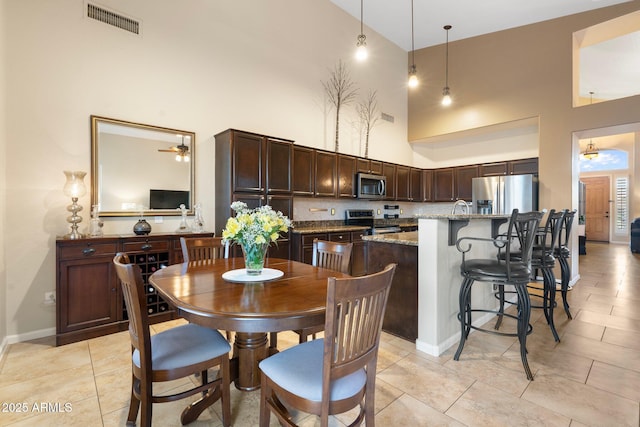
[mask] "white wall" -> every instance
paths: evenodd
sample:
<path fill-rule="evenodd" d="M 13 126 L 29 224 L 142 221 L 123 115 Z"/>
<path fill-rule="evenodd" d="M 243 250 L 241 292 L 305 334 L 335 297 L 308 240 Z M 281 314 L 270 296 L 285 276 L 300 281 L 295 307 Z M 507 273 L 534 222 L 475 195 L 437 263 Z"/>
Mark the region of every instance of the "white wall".
<path fill-rule="evenodd" d="M 6 122 L 6 112 L 7 106 L 6 101 L 5 53 L 6 31 L 0 31 L 0 171 L 3 171 L 0 175 L 0 285 L 0 363 L 5 346 L 5 340 L 7 333 L 7 318 L 6 314 L 8 305 L 7 295 L 6 291 L 7 289 L 6 254 L 6 237 L 5 233 L 7 200 L 6 195 L 6 149 L 7 145 Z M 5 2 L 0 2 L 0 28 L 6 28 Z"/>
<path fill-rule="evenodd" d="M 406 52 L 368 30 L 369 62 L 361 66 L 351 61 L 360 23 L 326 0 L 212 1 L 128 0 L 101 0 L 97 3 L 142 21 L 141 37 L 84 17 L 82 0 L 5 0 L 6 18 L 2 29 L 12 37 L 1 63 L 6 67 L 6 112 L 1 115 L 7 125 L 0 149 L 7 154 L 6 177 L 0 180 L 8 188 L 0 216 L 8 226 L 0 234 L 7 251 L 2 258 L 7 271 L 0 280 L 0 298 L 6 302 L 7 312 L 0 311 L 0 331 L 17 338 L 50 332 L 55 325 L 55 307 L 42 305 L 44 291 L 55 290 L 55 239 L 68 231 L 66 206 L 71 203 L 63 194 L 64 170 L 90 170 L 90 114 L 196 132 L 197 156 L 196 198 L 202 202 L 206 224 L 214 224 L 214 134 L 231 127 L 295 140 L 299 144 L 332 150 L 333 117 L 325 106 L 321 81 L 328 79 L 328 72 L 341 57 L 350 67 L 353 79 L 365 94 L 368 89 L 377 89 L 380 109 L 396 118 L 394 124 L 384 122 L 373 130 L 369 157 L 393 162 L 411 164 L 412 152 L 407 140 Z M 352 125 L 352 109 L 346 107 L 341 122 L 341 153 L 359 154 L 359 139 Z M 137 218 L 107 218 L 104 230 L 106 234 L 130 232 Z M 163 224 L 152 223 L 153 231 L 174 231 L 180 218 L 166 218 Z M 82 229 L 89 223 L 90 194 L 79 200 L 84 207 Z"/>

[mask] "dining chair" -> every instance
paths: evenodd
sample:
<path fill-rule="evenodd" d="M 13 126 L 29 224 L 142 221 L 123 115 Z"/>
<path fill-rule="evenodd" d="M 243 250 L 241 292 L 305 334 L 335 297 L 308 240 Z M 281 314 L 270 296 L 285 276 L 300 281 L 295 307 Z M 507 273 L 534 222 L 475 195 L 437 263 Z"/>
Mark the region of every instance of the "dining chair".
<path fill-rule="evenodd" d="M 352 425 L 360 425 L 364 419 L 367 427 L 374 427 L 375 384 L 378 349 L 385 310 L 396 264 L 389 264 L 380 272 L 365 276 L 342 278 L 329 277 L 328 280 L 324 338 L 298 344 L 263 360 L 259 364 L 261 376 L 260 417 L 259 426 L 268 427 L 272 411 L 282 425 L 295 425 L 286 405 L 301 411 L 319 416 L 321 426 L 327 427 L 329 415 L 342 413 L 360 405 L 360 411 Z"/>
<path fill-rule="evenodd" d="M 127 425 L 135 425 L 140 407 L 142 407 L 141 418 L 141 425 L 146 427 L 152 424 L 152 404 L 178 400 L 201 392 L 203 397 L 191 404 L 182 412 L 181 419 L 182 425 L 195 421 L 203 411 L 219 398 L 221 398 L 223 425 L 228 427 L 231 423 L 230 400 L 230 380 L 229 353 L 231 348 L 228 342 L 218 331 L 193 324 L 182 325 L 153 335 L 150 334 L 143 280 L 139 266 L 131 263 L 126 253 L 118 253 L 113 260 L 117 275 L 120 280 L 129 319 L 129 332 L 132 350 L 132 380 L 131 397 L 127 421 Z M 170 381 L 198 374 L 202 379 L 201 385 L 170 395 L 155 395 L 153 391 L 154 383 Z M 208 368 L 218 367 L 218 375 L 213 381 L 208 381 Z"/>
<path fill-rule="evenodd" d="M 460 269 L 463 280 L 459 292 L 459 309 L 458 318 L 461 328 L 460 342 L 453 359 L 458 362 L 471 329 L 490 333 L 517 337 L 520 345 L 520 356 L 528 380 L 534 380 L 527 360 L 526 337 L 533 329 L 530 323 L 531 302 L 527 287 L 532 270 L 531 261 L 534 242 L 543 212 L 530 212 L 522 213 L 514 209 L 509 220 L 506 234 L 494 238 L 472 237 L 461 237 L 456 242 L 456 248 L 463 254 Z M 504 285 L 513 285 L 517 296 L 517 315 L 506 313 L 502 305 L 496 309 L 472 305 L 472 287 L 475 282 L 488 282 L 499 288 L 504 300 Z M 475 243 L 488 242 L 498 249 L 495 257 L 468 259 L 467 255 Z M 499 317 L 493 330 L 485 329 L 472 323 L 473 313 L 494 313 Z M 498 331 L 504 316 L 515 319 L 517 323 L 516 332 Z"/>
<path fill-rule="evenodd" d="M 229 254 L 229 248 L 223 241 L 221 237 L 180 237 L 181 248 L 182 250 L 183 262 L 198 262 L 220 258 L 228 258 Z"/>

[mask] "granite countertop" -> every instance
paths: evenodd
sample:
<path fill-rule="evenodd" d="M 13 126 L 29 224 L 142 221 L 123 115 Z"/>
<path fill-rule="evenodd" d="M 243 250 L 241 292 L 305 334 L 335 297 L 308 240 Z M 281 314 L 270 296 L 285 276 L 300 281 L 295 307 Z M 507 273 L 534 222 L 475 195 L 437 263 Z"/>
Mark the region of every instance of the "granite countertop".
<path fill-rule="evenodd" d="M 363 236 L 362 239 L 366 241 L 382 242 L 387 243 L 408 245 L 409 246 L 418 246 L 418 234 L 417 230 L 412 232 L 388 233 L 367 236 Z"/>
<path fill-rule="evenodd" d="M 317 233 L 334 232 L 344 232 L 355 231 L 368 230 L 370 227 L 359 226 L 337 225 L 316 225 L 318 226 L 313 226 L 295 227 L 290 230 L 294 233 L 307 234 Z"/>
<path fill-rule="evenodd" d="M 509 219 L 511 216 L 511 214 L 417 214 L 415 218 L 422 219 L 442 219 L 453 220 L 476 219 Z"/>

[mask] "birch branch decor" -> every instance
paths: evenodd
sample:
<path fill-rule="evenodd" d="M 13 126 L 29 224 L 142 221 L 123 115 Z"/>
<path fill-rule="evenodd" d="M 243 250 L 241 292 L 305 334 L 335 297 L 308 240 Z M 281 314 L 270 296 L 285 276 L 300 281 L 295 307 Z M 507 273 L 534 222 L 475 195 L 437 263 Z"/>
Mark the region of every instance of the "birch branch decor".
<path fill-rule="evenodd" d="M 328 100 L 335 109 L 336 126 L 335 127 L 335 151 L 338 152 L 339 148 L 339 126 L 340 112 L 342 107 L 352 102 L 356 97 L 358 90 L 351 78 L 349 73 L 344 63 L 340 60 L 333 70 L 330 71 L 330 76 L 328 81 L 322 83 Z"/>

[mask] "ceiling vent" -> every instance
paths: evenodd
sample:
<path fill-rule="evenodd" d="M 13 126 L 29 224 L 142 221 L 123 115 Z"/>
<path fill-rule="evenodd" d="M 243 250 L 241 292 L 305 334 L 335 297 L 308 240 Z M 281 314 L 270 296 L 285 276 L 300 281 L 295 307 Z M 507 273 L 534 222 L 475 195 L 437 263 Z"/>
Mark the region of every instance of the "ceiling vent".
<path fill-rule="evenodd" d="M 96 20 L 138 35 L 140 34 L 140 23 L 135 20 L 100 7 L 93 4 L 87 3 L 87 17 L 91 18 Z"/>

